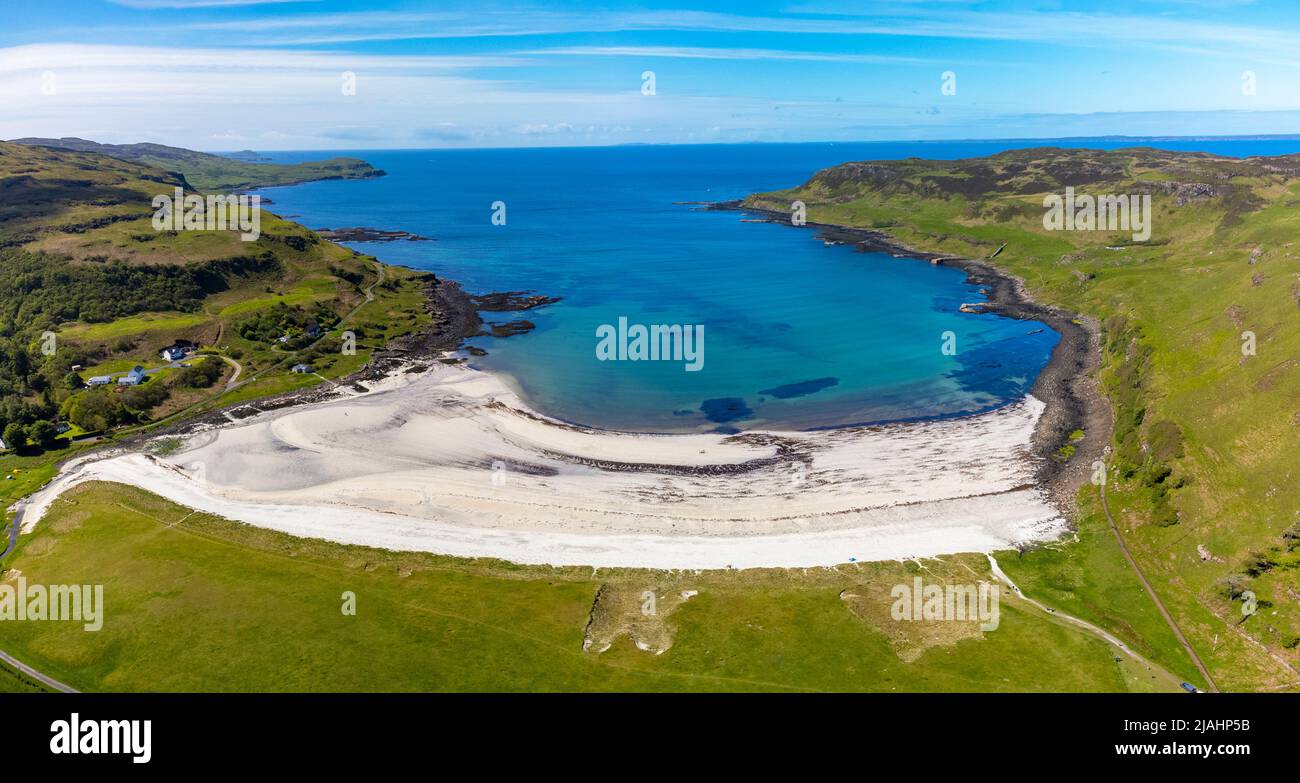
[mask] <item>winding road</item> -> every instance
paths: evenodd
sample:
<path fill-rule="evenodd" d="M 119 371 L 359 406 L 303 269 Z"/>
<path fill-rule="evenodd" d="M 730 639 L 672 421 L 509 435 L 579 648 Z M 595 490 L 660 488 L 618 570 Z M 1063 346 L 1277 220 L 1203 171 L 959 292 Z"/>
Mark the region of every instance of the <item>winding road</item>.
<path fill-rule="evenodd" d="M 243 370 L 243 366 L 238 361 L 224 355 L 219 355 L 222 360 L 234 368 L 234 372 L 231 377 L 227 382 L 225 388 L 228 391 L 234 388 L 238 385 L 238 379 Z"/>
<path fill-rule="evenodd" d="M 79 691 L 34 669 L 18 660 L 5 652 L 0 651 L 0 664 L 10 667 L 23 675 L 35 680 L 56 691 L 67 693 L 78 693 Z"/>
<path fill-rule="evenodd" d="M 16 506 L 15 513 L 9 533 L 7 544 L 4 550 L 0 555 L 0 561 L 3 561 L 13 550 L 16 545 L 21 526 L 22 518 L 24 514 L 24 501 L 20 501 Z"/>

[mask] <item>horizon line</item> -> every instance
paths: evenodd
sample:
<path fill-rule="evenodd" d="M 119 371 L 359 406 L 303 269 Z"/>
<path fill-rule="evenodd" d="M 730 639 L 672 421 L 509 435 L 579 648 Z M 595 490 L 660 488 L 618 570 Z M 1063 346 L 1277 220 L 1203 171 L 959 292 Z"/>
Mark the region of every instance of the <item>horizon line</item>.
<path fill-rule="evenodd" d="M 486 146 L 368 147 L 332 147 L 260 150 L 250 147 L 235 149 L 196 149 L 195 151 L 222 154 L 245 152 L 289 153 L 294 152 L 393 151 L 485 151 L 553 149 L 602 149 L 630 147 L 768 146 L 887 144 L 934 144 L 1063 141 L 1238 141 L 1300 140 L 1300 132 L 1270 134 L 1199 134 L 1187 135 L 1165 134 L 1127 135 L 1118 134 L 1063 136 L 916 139 L 765 141 L 655 142 L 616 142 L 605 144 Z M 162 142 L 127 142 L 131 144 L 153 143 L 158 145 Z"/>

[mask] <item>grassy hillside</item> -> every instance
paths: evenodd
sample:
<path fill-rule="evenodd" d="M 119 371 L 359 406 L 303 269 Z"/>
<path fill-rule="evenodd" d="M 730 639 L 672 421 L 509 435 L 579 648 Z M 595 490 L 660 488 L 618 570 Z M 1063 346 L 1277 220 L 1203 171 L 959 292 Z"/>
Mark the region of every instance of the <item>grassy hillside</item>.
<path fill-rule="evenodd" d="M 806 202 L 808 221 L 880 230 L 917 249 L 976 258 L 996 255 L 992 263 L 1022 278 L 1035 298 L 1095 317 L 1105 324 L 1102 385 L 1115 414 L 1110 506 L 1143 568 L 1222 688 L 1231 689 L 1275 688 L 1300 683 L 1300 481 L 1300 217 L 1300 156 L 1239 159 L 1145 149 L 1105 151 L 1041 148 L 957 161 L 904 160 L 848 163 L 820 172 L 798 188 L 752 196 L 746 205 L 788 213 L 794 200 Z M 1153 230 L 1148 242 L 1134 242 L 1131 231 L 1051 231 L 1044 229 L 1044 197 L 1069 187 L 1081 194 L 1146 194 L 1152 198 Z M 1057 575 L 1040 583 L 1062 602 L 1075 603 L 1075 591 L 1096 573 L 1079 572 L 1078 563 L 1097 561 L 1103 535 L 1066 547 L 1067 557 L 1039 553 L 1039 561 L 1056 560 Z M 1084 488 L 1082 527 L 1104 529 L 1093 487 Z M 1250 590 L 1258 597 L 1258 613 L 1242 615 L 1243 593 Z M 1254 335 L 1255 353 L 1245 356 L 1246 331 Z"/>
<path fill-rule="evenodd" d="M 205 192 L 227 192 L 329 179 L 355 179 L 383 176 L 384 172 L 359 159 L 343 157 L 293 164 L 279 164 L 250 161 L 246 155 L 228 157 L 157 144 L 145 143 L 119 145 L 103 144 L 73 137 L 58 138 L 17 138 L 10 143 L 64 150 L 94 153 L 179 174 L 193 187 Z"/>
<path fill-rule="evenodd" d="M 42 422 L 72 424 L 70 436 L 160 420 L 181 411 L 279 392 L 352 373 L 391 338 L 428 326 L 423 291 L 427 275 L 387 266 L 262 210 L 260 237 L 245 243 L 236 231 L 158 231 L 152 226 L 153 197 L 186 183 L 182 178 L 159 169 L 95 154 L 0 143 L 0 404 L 0 435 L 12 424 L 27 428 L 31 448 L 58 449 L 59 441 L 35 435 Z M 151 373 L 138 389 L 88 389 L 82 382 L 94 376 L 124 372 L 139 364 Z M 182 340 L 199 347 L 188 368 L 162 360 L 161 349 Z M 339 334 L 346 329 L 357 334 L 356 354 L 342 354 Z M 310 363 L 317 373 L 295 374 L 288 370 L 298 362 Z M 55 332 L 54 352 L 47 355 L 46 332 Z M 324 332 L 320 339 L 310 334 L 313 323 Z"/>
<path fill-rule="evenodd" d="M 1105 642 L 1004 592 L 999 627 L 983 633 L 971 622 L 905 623 L 889 618 L 890 587 L 921 575 L 930 582 L 988 580 L 988 562 L 980 555 L 913 563 L 852 564 L 832 569 L 672 572 L 535 567 L 343 546 L 293 537 L 196 513 L 139 490 L 113 484 L 89 483 L 72 490 L 5 564 L 35 583 L 104 583 L 104 629 L 88 634 L 76 622 L 0 623 L 0 648 L 78 689 L 119 691 L 556 690 L 733 691 L 1178 690 L 1177 678 L 1121 655 Z M 355 595 L 355 616 L 343 613 L 345 591 Z M 645 591 L 656 593 L 655 611 L 643 612 Z"/>

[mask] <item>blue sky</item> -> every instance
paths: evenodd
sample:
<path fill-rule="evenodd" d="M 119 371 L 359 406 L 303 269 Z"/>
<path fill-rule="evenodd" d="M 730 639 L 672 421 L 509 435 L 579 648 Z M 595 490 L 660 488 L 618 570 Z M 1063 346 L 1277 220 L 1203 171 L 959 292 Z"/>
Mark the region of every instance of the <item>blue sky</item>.
<path fill-rule="evenodd" d="M 512 2 L 291 0 L 25 0 L 6 8 L 0 44 L 0 138 L 73 135 L 113 142 L 154 141 L 205 149 L 322 149 L 775 141 L 1018 138 L 1111 135 L 1215 135 L 1300 133 L 1300 15 L 1291 1 L 1149 0 L 1143 3 L 955 0 L 676 2 Z M 654 72 L 654 95 L 643 94 L 643 74 Z M 955 94 L 944 94 L 944 72 L 955 74 Z"/>

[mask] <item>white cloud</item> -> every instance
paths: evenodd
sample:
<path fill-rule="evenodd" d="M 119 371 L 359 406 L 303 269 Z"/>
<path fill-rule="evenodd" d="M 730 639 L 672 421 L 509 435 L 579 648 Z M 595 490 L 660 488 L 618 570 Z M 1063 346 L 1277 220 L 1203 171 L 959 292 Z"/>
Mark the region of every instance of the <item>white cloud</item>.
<path fill-rule="evenodd" d="M 0 48 L 0 138 L 73 135 L 115 142 L 148 140 L 211 149 L 251 146 L 280 149 L 411 146 L 435 143 L 466 145 L 529 143 L 614 143 L 628 140 L 619 133 L 638 132 L 637 140 L 652 141 L 663 127 L 699 113 L 715 124 L 730 113 L 752 110 L 747 99 L 694 99 L 666 96 L 651 99 L 639 94 L 639 81 L 630 80 L 626 90 L 610 92 L 546 89 L 510 80 L 486 80 L 461 73 L 468 66 L 529 62 L 519 57 L 442 57 L 264 50 L 231 50 L 58 44 Z M 354 96 L 341 89 L 343 70 L 357 74 Z M 47 92 L 46 72 L 52 73 L 54 89 Z"/>
<path fill-rule="evenodd" d="M 135 9 L 178 9 L 276 4 L 316 2 L 320 0 L 110 0 L 113 4 Z"/>
<path fill-rule="evenodd" d="M 13 74 L 36 70 L 84 70 L 123 69 L 143 72 L 169 69 L 192 70 L 218 69 L 237 73 L 256 70 L 337 72 L 343 70 L 374 70 L 415 72 L 524 65 L 526 60 L 505 56 L 368 55 L 339 52 L 297 51 L 266 49 L 169 48 L 161 47 L 63 44 L 35 44 L 0 49 L 0 74 Z"/>
<path fill-rule="evenodd" d="M 693 47 L 670 46 L 574 46 L 541 49 L 518 52 L 524 55 L 657 57 L 664 58 L 734 60 L 776 60 L 851 63 L 926 63 L 934 61 L 918 58 L 863 54 L 835 53 L 762 49 Z"/>
<path fill-rule="evenodd" d="M 261 42 L 296 45 L 366 41 L 642 31 L 740 32 L 942 38 L 1121 46 L 1134 43 L 1179 46 L 1226 46 L 1290 52 L 1300 34 L 1295 30 L 1228 24 L 1221 21 L 1178 18 L 1166 15 L 1131 15 L 1068 11 L 993 12 L 948 6 L 939 8 L 897 3 L 872 14 L 806 13 L 781 16 L 754 16 L 691 10 L 627 11 L 596 10 L 581 12 L 517 9 L 489 11 L 423 13 L 370 11 L 250 19 L 188 25 L 184 29 L 235 31 L 259 35 L 274 34 Z"/>

